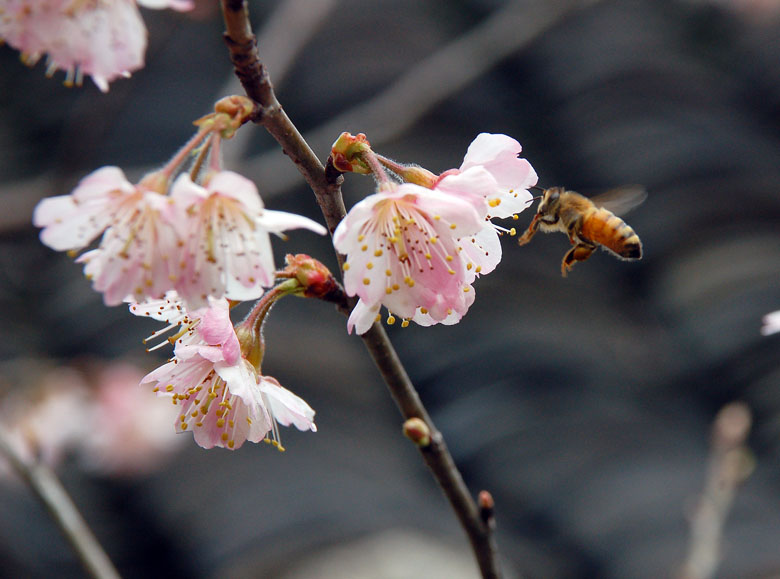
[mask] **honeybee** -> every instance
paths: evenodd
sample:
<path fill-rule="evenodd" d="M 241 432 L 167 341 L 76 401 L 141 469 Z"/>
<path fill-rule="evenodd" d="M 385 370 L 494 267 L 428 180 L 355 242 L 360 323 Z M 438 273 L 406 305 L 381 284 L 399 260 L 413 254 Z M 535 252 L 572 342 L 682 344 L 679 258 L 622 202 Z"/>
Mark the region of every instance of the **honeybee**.
<path fill-rule="evenodd" d="M 568 191 L 561 187 L 553 187 L 544 190 L 536 213 L 527 230 L 518 240 L 520 245 L 526 245 L 540 228 L 544 232 L 560 231 L 567 234 L 573 247 L 564 255 L 561 266 L 561 274 L 564 278 L 576 262 L 585 261 L 600 246 L 622 260 L 637 260 L 642 258 L 642 244 L 634 230 L 614 213 L 624 213 L 644 201 L 646 194 L 640 187 L 629 187 L 616 189 L 590 199 L 572 191 Z"/>

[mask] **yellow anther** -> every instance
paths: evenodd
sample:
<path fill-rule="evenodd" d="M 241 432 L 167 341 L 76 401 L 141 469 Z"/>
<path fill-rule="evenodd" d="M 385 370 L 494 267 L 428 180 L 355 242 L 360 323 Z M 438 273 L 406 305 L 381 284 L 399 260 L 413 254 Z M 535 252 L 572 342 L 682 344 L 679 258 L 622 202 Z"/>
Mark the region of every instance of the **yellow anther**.
<path fill-rule="evenodd" d="M 348 263 L 344 263 L 343 266 L 343 270 L 345 271 L 349 270 L 350 266 L 350 264 Z"/>
<path fill-rule="evenodd" d="M 401 324 L 401 327 L 405 328 L 409 326 L 409 321 L 408 319 L 404 319 Z"/>
<path fill-rule="evenodd" d="M 433 219 L 437 221 L 441 219 L 442 218 L 438 215 L 434 215 L 433 218 Z"/>
<path fill-rule="evenodd" d="M 517 232 L 516 228 L 512 227 L 514 228 L 510 228 L 509 231 L 510 236 L 514 236 L 518 233 Z"/>
<path fill-rule="evenodd" d="M 389 277 L 392 276 L 392 271 L 389 269 L 387 269 L 385 273 L 387 274 L 385 275 Z"/>
<path fill-rule="evenodd" d="M 449 255 L 447 255 L 445 259 L 446 259 L 447 262 L 452 262 L 453 260 L 453 256 Z"/>
<path fill-rule="evenodd" d="M 466 266 L 467 271 L 468 270 L 471 270 L 473 266 L 473 264 L 472 263 L 468 263 Z"/>
<path fill-rule="evenodd" d="M 498 199 L 490 199 L 488 202 L 490 207 L 496 207 L 501 204 L 501 200 L 497 198 Z"/>
<path fill-rule="evenodd" d="M 437 243 L 438 240 L 437 237 L 431 237 L 430 239 L 429 237 L 429 242 L 433 244 Z"/>
<path fill-rule="evenodd" d="M 390 287 L 386 287 L 386 289 L 385 291 L 387 295 L 391 295 L 393 293 L 393 289 Z"/>
<path fill-rule="evenodd" d="M 230 440 L 229 442 L 228 440 L 228 447 L 232 449 L 233 447 L 234 449 L 235 442 L 234 440 Z"/>
<path fill-rule="evenodd" d="M 430 253 L 426 253 L 425 256 L 425 257 L 427 260 L 431 260 L 432 259 L 432 255 Z"/>
<path fill-rule="evenodd" d="M 363 284 L 365 285 L 369 285 L 371 280 L 369 279 L 371 278 L 364 278 L 363 280 Z"/>
<path fill-rule="evenodd" d="M 387 324 L 390 325 L 394 325 L 396 318 L 391 314 L 389 314 L 387 318 Z"/>
<path fill-rule="evenodd" d="M 420 312 L 423 314 L 427 314 L 428 312 L 427 308 L 423 307 L 420 307 Z"/>
<path fill-rule="evenodd" d="M 517 220 L 519 219 L 519 215 L 517 214 L 513 214 L 512 217 L 513 220 Z"/>
<path fill-rule="evenodd" d="M 372 262 L 368 262 L 366 265 L 367 269 L 373 269 L 373 267 L 374 267 Z"/>
<path fill-rule="evenodd" d="M 174 386 L 172 384 L 168 384 L 166 387 L 166 392 L 172 392 L 174 390 Z"/>
<path fill-rule="evenodd" d="M 450 229 L 454 230 L 457 227 L 455 223 L 451 223 L 453 224 L 450 224 Z"/>
<path fill-rule="evenodd" d="M 383 255 L 383 251 L 381 249 L 377 249 L 376 251 L 375 249 L 374 255 L 375 257 L 379 257 Z"/>
<path fill-rule="evenodd" d="M 361 251 L 367 251 L 368 247 L 367 245 L 363 245 L 361 248 Z"/>
<path fill-rule="evenodd" d="M 464 293 L 468 293 L 470 291 L 471 287 L 469 286 L 465 286 L 463 289 Z"/>
<path fill-rule="evenodd" d="M 400 288 L 399 284 L 393 284 L 392 288 L 394 291 L 398 291 Z"/>
<path fill-rule="evenodd" d="M 360 234 L 357 239 L 358 239 L 358 242 L 362 242 L 365 238 L 366 237 L 362 234 Z"/>
<path fill-rule="evenodd" d="M 475 271 L 476 273 L 480 273 L 481 271 L 481 266 L 477 266 L 476 270 Z"/>
<path fill-rule="evenodd" d="M 452 275 L 455 275 L 456 272 L 450 268 L 449 270 L 448 268 L 448 273 Z"/>

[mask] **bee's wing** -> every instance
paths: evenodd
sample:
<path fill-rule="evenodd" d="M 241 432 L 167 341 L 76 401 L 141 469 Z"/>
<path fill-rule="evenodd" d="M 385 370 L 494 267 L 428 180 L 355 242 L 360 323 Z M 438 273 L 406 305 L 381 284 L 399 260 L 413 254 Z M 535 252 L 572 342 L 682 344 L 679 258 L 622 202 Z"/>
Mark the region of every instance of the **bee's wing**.
<path fill-rule="evenodd" d="M 596 206 L 607 209 L 616 215 L 623 215 L 639 205 L 647 198 L 647 191 L 641 186 L 631 185 L 633 186 L 624 186 L 609 190 L 590 199 Z"/>

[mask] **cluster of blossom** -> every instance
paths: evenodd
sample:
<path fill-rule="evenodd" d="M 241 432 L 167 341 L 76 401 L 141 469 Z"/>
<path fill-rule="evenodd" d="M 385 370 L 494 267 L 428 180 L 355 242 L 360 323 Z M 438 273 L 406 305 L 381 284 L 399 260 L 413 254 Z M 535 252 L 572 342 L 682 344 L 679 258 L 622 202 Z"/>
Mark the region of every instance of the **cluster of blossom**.
<path fill-rule="evenodd" d="M 55 0 L 0 0 L 0 39 L 21 52 L 23 60 L 32 66 L 47 54 L 47 75 L 51 77 L 57 69 L 66 71 L 65 85 L 81 84 L 84 75 L 89 75 L 100 90 L 106 92 L 110 82 L 120 77 L 129 77 L 131 73 L 143 67 L 148 34 L 137 5 L 157 9 L 170 8 L 179 11 L 189 10 L 194 6 L 190 0 L 118 0 L 103 1 Z"/>
<path fill-rule="evenodd" d="M 82 180 L 71 194 L 42 200 L 34 212 L 34 223 L 42 228 L 41 241 L 58 251 L 83 252 L 77 259 L 107 305 L 129 303 L 132 314 L 151 317 L 167 325 L 155 335 L 175 330 L 173 358 L 140 380 L 180 407 L 175 429 L 192 432 L 201 447 L 239 448 L 245 441 L 267 440 L 281 448 L 277 424 L 315 431 L 313 409 L 260 370 L 264 351 L 261 329 L 270 306 L 283 295 L 295 295 L 330 299 L 337 284 L 325 267 L 307 255 L 288 256 L 286 270 L 275 270 L 269 234 L 301 227 L 324 235 L 326 228 L 302 216 L 264 209 L 256 185 L 239 174 L 222 169 L 219 153 L 220 140 L 229 137 L 252 115 L 253 104 L 243 97 L 230 97 L 217 103 L 214 114 L 198 119 L 199 133 L 162 169 L 149 174 L 133 185 L 118 167 L 103 167 Z M 343 134 L 333 147 L 332 162 L 341 170 L 375 174 L 380 189 L 354 206 L 335 230 L 333 240 L 336 250 L 346 255 L 344 282 L 346 294 L 360 298 L 348 319 L 348 331 L 367 332 L 384 306 L 393 315 L 424 325 L 457 323 L 474 301 L 473 281 L 493 270 L 501 259 L 500 233 L 509 231 L 493 224 L 490 219 L 514 216 L 528 205 L 537 177 L 529 163 L 518 156 L 522 147 L 506 135 L 481 134 L 473 141 L 460 167 L 437 175 L 417 166 L 403 166 L 375 154 L 364 137 Z M 235 326 L 230 318 L 231 304 L 258 299 L 246 320 Z M 185 172 L 190 156 L 197 154 L 199 159 Z"/>
<path fill-rule="evenodd" d="M 354 136 L 344 133 L 334 145 L 332 156 L 335 166 L 343 171 L 372 172 L 379 183 L 378 191 L 355 205 L 334 232 L 334 247 L 345 256 L 344 281 L 346 293 L 360 298 L 348 321 L 348 330 L 363 334 L 372 326 L 383 306 L 390 312 L 388 322 L 393 323 L 397 315 L 405 326 L 410 320 L 422 325 L 457 323 L 476 299 L 473 284 L 477 277 L 493 271 L 501 259 L 500 233 L 508 231 L 493 224 L 489 219 L 514 217 L 529 205 L 532 197 L 528 189 L 537 183 L 537 175 L 527 160 L 519 157 L 522 145 L 506 135 L 481 133 L 470 145 L 460 168 L 448 170 L 438 176 L 419 167 L 400 165 L 373 153 L 363 135 Z"/>
<path fill-rule="evenodd" d="M 304 283 L 316 283 L 318 279 L 281 272 L 287 280 L 268 292 L 277 280 L 269 234 L 301 227 L 324 235 L 325 227 L 300 215 L 265 209 L 255 184 L 239 174 L 222 169 L 218 147 L 252 112 L 251 100 L 233 97 L 218 102 L 215 113 L 197 121 L 201 131 L 161 170 L 148 174 L 136 184 L 130 183 L 120 169 L 106 166 L 83 179 L 71 194 L 45 199 L 36 207 L 33 219 L 45 244 L 59 251 L 79 252 L 100 238 L 97 246 L 82 253 L 77 260 L 107 305 L 131 304 L 131 312 L 164 321 L 168 330 L 178 327 L 172 360 L 140 381 L 144 384 L 153 384 L 159 395 L 171 397 L 181 410 L 175 426 L 180 431 L 191 430 L 202 447 L 239 448 L 243 442 L 268 439 L 279 446 L 277 423 L 315 431 L 312 408 L 260 371 L 262 344 L 256 343 L 264 317 L 254 313 L 236 328 L 229 318 L 229 303 L 260 299 L 256 312 L 267 312 L 267 305 L 283 295 L 306 293 Z M 189 174 L 183 171 L 193 153 L 199 156 Z M 292 260 L 303 271 L 308 262 Z"/>
<path fill-rule="evenodd" d="M 122 476 L 143 474 L 157 468 L 182 442 L 167 426 L 176 416 L 175 408 L 167 405 L 154 404 L 152 392 L 136 387 L 144 373 L 130 363 L 115 362 L 102 367 L 88 366 L 79 370 L 69 367 L 58 367 L 44 374 L 39 382 L 24 390 L 7 395 L 3 400 L 2 420 L 9 442 L 24 460 L 36 458 L 51 467 L 57 467 L 66 456 L 73 454 L 85 469 L 107 476 Z M 7 465 L 0 463 L 0 474 L 8 474 Z"/>

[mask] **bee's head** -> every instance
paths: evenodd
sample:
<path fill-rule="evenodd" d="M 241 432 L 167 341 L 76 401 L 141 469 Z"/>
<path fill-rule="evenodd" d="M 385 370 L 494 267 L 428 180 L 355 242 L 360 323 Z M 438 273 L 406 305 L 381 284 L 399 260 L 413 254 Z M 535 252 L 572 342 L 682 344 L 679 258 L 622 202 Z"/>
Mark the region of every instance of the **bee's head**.
<path fill-rule="evenodd" d="M 565 191 L 560 187 L 552 187 L 544 190 L 541 201 L 536 212 L 543 215 L 555 213 L 559 203 L 561 194 Z"/>

